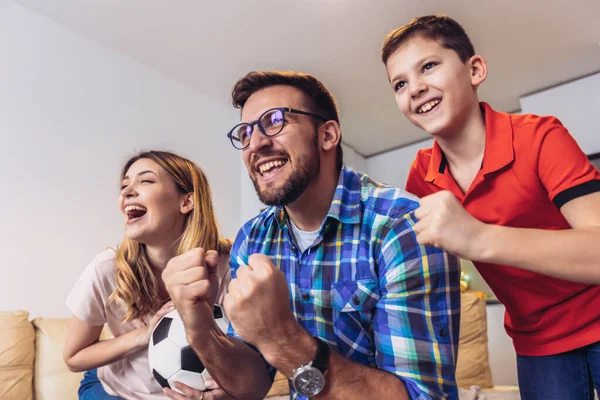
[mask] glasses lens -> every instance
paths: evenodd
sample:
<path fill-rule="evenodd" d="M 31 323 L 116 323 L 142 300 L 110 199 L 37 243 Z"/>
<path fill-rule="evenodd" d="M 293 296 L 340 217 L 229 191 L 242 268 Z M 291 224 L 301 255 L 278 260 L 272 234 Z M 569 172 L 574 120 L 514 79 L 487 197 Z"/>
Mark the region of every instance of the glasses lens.
<path fill-rule="evenodd" d="M 267 135 L 275 135 L 279 133 L 282 129 L 284 124 L 284 116 L 282 110 L 269 110 L 261 117 L 260 122 L 261 125 Z"/>
<path fill-rule="evenodd" d="M 249 144 L 252 131 L 252 127 L 248 124 L 240 124 L 234 128 L 231 134 L 232 143 L 236 148 L 240 149 L 244 149 Z"/>

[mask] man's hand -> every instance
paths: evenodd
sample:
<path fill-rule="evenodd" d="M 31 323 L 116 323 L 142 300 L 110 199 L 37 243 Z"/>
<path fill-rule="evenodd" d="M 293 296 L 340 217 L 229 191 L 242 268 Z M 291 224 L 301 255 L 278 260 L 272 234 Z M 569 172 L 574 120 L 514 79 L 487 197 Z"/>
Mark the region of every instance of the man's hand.
<path fill-rule="evenodd" d="M 254 254 L 249 257 L 248 266 L 240 266 L 237 271 L 237 278 L 232 280 L 229 285 L 229 291 L 224 300 L 225 312 L 237 334 L 247 342 L 257 346 L 268 362 L 269 354 L 277 353 L 278 349 L 287 345 L 303 330 L 297 323 L 290 309 L 290 299 L 287 281 L 285 276 L 273 263 L 270 258 L 262 254 Z"/>
<path fill-rule="evenodd" d="M 420 200 L 420 206 L 415 212 L 415 217 L 419 220 L 414 228 L 417 235 L 417 241 L 423 245 L 432 245 L 445 250 L 456 256 L 466 259 L 476 259 L 477 246 L 478 240 L 485 229 L 486 225 L 469 214 L 450 191 L 441 191 L 425 197 Z"/>
<path fill-rule="evenodd" d="M 205 252 L 202 248 L 195 248 L 170 260 L 162 274 L 162 278 L 174 304 L 183 321 L 190 344 L 196 337 L 201 337 L 212 325 L 209 321 L 214 320 L 213 313 L 213 306 L 216 298 L 219 285 L 217 272 L 218 254 L 214 251 Z"/>

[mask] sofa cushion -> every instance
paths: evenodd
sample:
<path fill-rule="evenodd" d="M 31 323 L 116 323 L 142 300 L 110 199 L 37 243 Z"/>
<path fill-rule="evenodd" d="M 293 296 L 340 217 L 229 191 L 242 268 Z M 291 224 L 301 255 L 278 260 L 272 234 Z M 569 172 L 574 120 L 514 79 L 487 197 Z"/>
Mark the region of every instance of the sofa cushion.
<path fill-rule="evenodd" d="M 13 311 L 11 312 L 0 312 L 0 364 L 0 399 L 7 400 L 29 400 L 33 398 L 32 387 L 32 382 L 35 351 L 35 337 L 33 328 L 29 320 L 29 313 L 25 311 Z"/>
<path fill-rule="evenodd" d="M 70 318 L 37 318 L 32 322 L 35 327 L 36 345 L 36 358 L 34 380 L 35 400 L 77 399 L 77 393 L 83 373 L 70 372 L 63 359 L 63 350 L 66 339 Z M 110 334 L 106 326 L 101 335 L 101 339 L 109 338 Z"/>
<path fill-rule="evenodd" d="M 273 384 L 270 390 L 267 395 L 267 398 L 284 395 L 288 395 L 289 399 L 289 382 L 287 378 L 282 373 L 278 371 L 275 376 Z"/>
<path fill-rule="evenodd" d="M 460 331 L 456 377 L 458 386 L 467 389 L 474 385 L 483 388 L 491 388 L 493 384 L 491 371 L 489 361 L 486 305 L 485 300 L 469 292 L 461 294 L 461 314 Z"/>
<path fill-rule="evenodd" d="M 68 318 L 36 318 L 33 322 L 36 334 L 36 358 L 34 380 L 35 400 L 66 399 L 64 400 L 77 399 L 77 392 L 83 373 L 74 373 L 68 370 L 62 356 L 69 322 Z"/>

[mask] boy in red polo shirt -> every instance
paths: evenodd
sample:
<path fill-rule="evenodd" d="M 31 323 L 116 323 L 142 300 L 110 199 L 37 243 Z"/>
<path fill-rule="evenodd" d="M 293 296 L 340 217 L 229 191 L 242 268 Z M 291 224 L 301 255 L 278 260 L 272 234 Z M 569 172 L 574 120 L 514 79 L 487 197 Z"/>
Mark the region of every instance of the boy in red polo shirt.
<path fill-rule="evenodd" d="M 519 383 L 522 399 L 567 400 L 593 399 L 593 387 L 600 388 L 600 245 L 600 174 L 590 163 L 575 141 L 556 118 L 531 115 L 513 115 L 494 111 L 488 104 L 478 102 L 477 88 L 487 77 L 486 62 L 475 53 L 469 38 L 457 22 L 446 16 L 424 16 L 390 33 L 384 42 L 382 56 L 398 106 L 411 123 L 435 137 L 434 147 L 419 151 L 409 173 L 406 189 L 422 198 L 416 215 L 420 219 L 415 227 L 419 243 L 437 246 L 465 259 L 472 260 L 497 297 L 506 306 L 505 327 L 513 341 L 517 354 Z"/>

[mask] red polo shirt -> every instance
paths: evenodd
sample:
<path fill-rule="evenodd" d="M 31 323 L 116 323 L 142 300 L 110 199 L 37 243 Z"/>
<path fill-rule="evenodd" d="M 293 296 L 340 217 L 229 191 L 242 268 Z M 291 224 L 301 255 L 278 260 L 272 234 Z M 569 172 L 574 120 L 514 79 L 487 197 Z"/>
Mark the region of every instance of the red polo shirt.
<path fill-rule="evenodd" d="M 409 173 L 406 190 L 422 197 L 443 190 L 451 190 L 471 215 L 486 223 L 511 227 L 554 230 L 569 229 L 569 225 L 559 210 L 562 205 L 575 198 L 600 191 L 600 173 L 590 163 L 568 131 L 556 118 L 531 115 L 514 115 L 493 111 L 487 103 L 481 103 L 486 125 L 486 142 L 482 167 L 467 192 L 463 193 L 448 170 L 446 159 L 436 141 L 432 148 L 419 151 Z M 506 306 L 505 326 L 518 354 L 540 356 L 560 353 L 600 341 L 600 286 L 569 282 L 508 266 L 475 262 L 476 267 L 498 298 Z"/>

